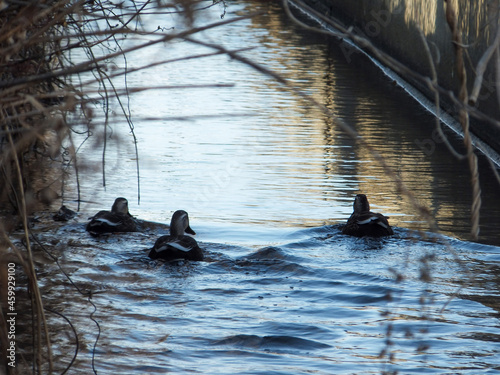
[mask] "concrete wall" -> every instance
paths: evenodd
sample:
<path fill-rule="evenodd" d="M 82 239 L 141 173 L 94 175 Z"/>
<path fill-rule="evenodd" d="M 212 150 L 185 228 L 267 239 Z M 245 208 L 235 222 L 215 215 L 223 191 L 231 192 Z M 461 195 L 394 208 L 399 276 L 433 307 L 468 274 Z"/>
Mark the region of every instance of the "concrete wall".
<path fill-rule="evenodd" d="M 451 32 L 446 20 L 444 0 L 302 0 L 308 5 L 328 16 L 340 21 L 347 26 L 353 26 L 355 31 L 369 38 L 372 43 L 412 69 L 426 76 L 431 76 L 430 65 L 418 29 L 422 30 L 430 46 L 434 59 L 440 86 L 458 93 L 459 84 L 455 66 L 455 52 L 453 46 Z M 476 66 L 486 50 L 495 38 L 499 16 L 500 0 L 449 0 L 455 6 L 464 44 L 467 52 L 466 61 L 469 94 L 474 83 Z M 474 133 L 500 153 L 500 108 L 496 84 L 497 80 L 494 66 L 498 61 L 494 55 L 488 66 L 478 100 L 475 107 L 489 116 L 495 121 L 472 119 L 471 128 Z M 429 97 L 431 93 L 422 83 L 413 81 L 412 84 Z M 445 109 L 452 114 L 457 114 L 450 102 L 443 101 Z"/>

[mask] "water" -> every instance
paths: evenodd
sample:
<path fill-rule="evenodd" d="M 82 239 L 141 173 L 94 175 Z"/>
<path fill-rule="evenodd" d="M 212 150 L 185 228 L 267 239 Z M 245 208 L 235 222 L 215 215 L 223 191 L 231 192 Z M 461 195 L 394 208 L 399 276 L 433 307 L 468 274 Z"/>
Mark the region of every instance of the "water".
<path fill-rule="evenodd" d="M 106 155 L 106 190 L 102 185 L 100 169 L 101 152 L 81 152 L 97 171 L 96 175 L 87 174 L 82 182 L 83 198 L 91 202 L 82 209 L 92 212 L 111 204 L 116 196 L 128 196 L 133 214 L 146 219 L 168 221 L 172 212 L 181 207 L 202 223 L 244 224 L 250 223 L 262 226 L 314 226 L 345 220 L 352 211 L 352 198 L 358 190 L 368 195 L 373 208 L 388 214 L 396 226 L 419 228 L 419 219 L 369 152 L 333 125 L 331 120 L 271 79 L 224 55 L 170 63 L 126 76 L 130 88 L 171 85 L 184 87 L 140 92 L 131 96 L 130 105 L 139 145 L 141 184 L 141 203 L 137 205 L 136 158 L 128 126 L 116 107 L 117 115 L 111 118 L 113 137 L 109 139 Z M 471 195 L 467 162 L 456 161 L 435 134 L 433 117 L 361 56 L 348 64 L 337 43 L 291 28 L 275 5 L 234 3 L 229 7 L 226 19 L 264 8 L 268 14 L 213 29 L 196 37 L 204 41 L 224 41 L 223 45 L 229 49 L 252 48 L 243 54 L 280 73 L 352 126 L 377 150 L 400 175 L 419 200 L 433 212 L 444 233 L 469 240 Z M 498 187 L 485 160 L 481 159 L 481 180 L 485 203 L 481 215 L 481 242 L 498 244 L 499 204 Z M 213 50 L 184 42 L 173 42 L 127 57 L 127 67 L 131 69 L 158 61 L 207 53 Z M 169 15 L 142 21 L 146 25 L 175 26 L 175 30 L 183 31 L 183 24 Z M 202 14 L 199 23 L 204 24 L 220 21 L 220 9 L 215 8 Z M 233 87 L 188 88 L 200 84 L 229 84 Z M 457 137 L 450 131 L 448 135 L 452 141 Z M 130 40 L 123 48 L 138 42 Z M 454 146 L 463 149 L 459 139 Z M 124 65 L 123 60 L 116 60 L 116 65 Z"/>
<path fill-rule="evenodd" d="M 227 84 L 231 87 L 175 88 L 135 93 L 129 100 L 139 146 L 141 183 L 140 204 L 136 200 L 135 154 L 128 128 L 119 114 L 112 118 L 113 137 L 108 140 L 105 189 L 99 173 L 84 172 L 80 185 L 85 203 L 77 220 L 55 230 L 41 235 L 76 284 L 83 290 L 92 289 L 100 331 L 90 317 L 95 308 L 69 284 L 53 262 L 45 266 L 50 309 L 65 313 L 79 333 L 80 349 L 71 373 L 91 373 L 93 360 L 97 373 L 324 374 L 380 373 L 384 371 L 473 374 L 491 373 L 500 368 L 498 311 L 499 209 L 498 187 L 491 177 L 485 161 L 481 159 L 484 202 L 480 243 L 468 242 L 471 189 L 466 164 L 457 162 L 433 135 L 433 117 L 363 59 L 347 64 L 336 43 L 299 30 L 288 23 L 274 2 L 231 1 L 225 19 L 265 9 L 261 16 L 205 31 L 198 39 L 218 42 L 230 49 L 252 47 L 243 54 L 278 72 L 343 118 L 374 146 L 400 174 L 409 188 L 431 209 L 446 237 L 436 240 L 415 234 L 412 229 L 427 229 L 369 153 L 341 131 L 318 110 L 251 68 L 222 55 L 167 64 L 127 76 L 128 86 Z M 169 264 L 148 260 L 147 250 L 166 229 L 172 211 L 185 208 L 207 258 L 205 262 Z M 141 219 L 160 223 L 139 232 L 93 239 L 83 230 L 87 216 L 111 205 L 117 195 L 129 198 L 131 212 Z M 395 227 L 396 236 L 381 240 L 342 237 L 339 226 L 350 214 L 355 193 L 366 193 L 374 210 L 386 213 Z M 187 42 L 173 42 L 128 57 L 128 67 L 211 51 Z M 74 340 L 66 322 L 53 314 L 50 321 L 65 334 L 58 335 L 55 356 L 61 369 L 72 359 Z M 167 15 L 142 19 L 144 25 L 184 27 L 175 17 Z M 200 13 L 199 25 L 220 20 L 220 8 Z M 99 167 L 100 153 L 90 152 L 82 152 L 90 166 Z"/>

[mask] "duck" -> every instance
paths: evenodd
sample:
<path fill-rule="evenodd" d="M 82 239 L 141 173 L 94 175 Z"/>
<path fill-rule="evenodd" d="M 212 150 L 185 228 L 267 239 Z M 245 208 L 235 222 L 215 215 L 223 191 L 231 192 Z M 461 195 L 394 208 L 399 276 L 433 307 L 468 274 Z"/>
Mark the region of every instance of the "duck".
<path fill-rule="evenodd" d="M 53 219 L 56 221 L 68 221 L 75 217 L 77 214 L 76 212 L 68 208 L 64 205 L 62 205 L 56 214 L 53 215 Z"/>
<path fill-rule="evenodd" d="M 172 261 L 184 259 L 195 261 L 202 261 L 204 257 L 203 253 L 196 240 L 192 237 L 185 235 L 187 233 L 192 235 L 196 234 L 189 224 L 189 217 L 187 212 L 183 210 L 176 210 L 172 216 L 170 226 L 170 235 L 161 236 L 156 241 L 148 256 L 152 259 L 162 259 L 168 261 Z"/>
<path fill-rule="evenodd" d="M 390 236 L 394 234 L 393 230 L 389 224 L 388 219 L 389 218 L 379 213 L 374 213 L 370 211 L 370 206 L 366 195 L 362 194 L 357 194 L 354 201 L 353 208 L 354 211 L 343 228 L 341 233 L 348 235 L 359 237 L 363 237 L 367 236 L 372 237 L 379 237 Z"/>
<path fill-rule="evenodd" d="M 103 233 L 124 232 L 136 232 L 137 228 L 136 223 L 128 209 L 128 202 L 126 198 L 118 197 L 115 200 L 110 211 L 100 211 L 92 217 L 89 223 L 87 224 L 86 229 L 91 235 L 96 236 Z"/>

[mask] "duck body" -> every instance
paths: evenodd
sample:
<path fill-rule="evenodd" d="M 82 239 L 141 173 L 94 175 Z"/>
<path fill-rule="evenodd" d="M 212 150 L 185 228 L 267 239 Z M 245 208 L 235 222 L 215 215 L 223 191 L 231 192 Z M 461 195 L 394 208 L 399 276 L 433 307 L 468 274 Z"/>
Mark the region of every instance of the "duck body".
<path fill-rule="evenodd" d="M 184 234 L 185 232 L 193 235 L 197 234 L 189 227 L 189 220 L 187 212 L 178 209 L 172 216 L 170 227 L 170 235 L 161 236 L 156 241 L 148 256 L 152 259 L 162 259 L 166 261 L 171 261 L 185 259 L 187 260 L 200 261 L 204 258 L 202 249 L 198 245 L 197 241 L 193 238 Z"/>
<path fill-rule="evenodd" d="M 53 215 L 53 219 L 56 221 L 68 221 L 76 216 L 76 212 L 69 209 L 64 205 L 61 206 L 61 207 L 55 215 Z"/>
<path fill-rule="evenodd" d="M 353 207 L 354 211 L 343 228 L 341 233 L 348 235 L 359 237 L 363 237 L 367 236 L 372 237 L 377 237 L 390 236 L 394 234 L 387 217 L 379 213 L 375 213 L 371 212 L 368 200 L 364 194 L 358 194 L 355 199 Z"/>
<path fill-rule="evenodd" d="M 112 207 L 111 211 L 100 211 L 92 217 L 89 223 L 87 224 L 86 229 L 91 235 L 96 236 L 103 233 L 124 232 L 133 232 L 137 231 L 137 227 L 135 221 L 128 211 L 128 201 L 124 198 L 121 197 L 116 199 Z"/>
<path fill-rule="evenodd" d="M 203 252 L 199 247 L 196 240 L 194 238 L 184 235 L 176 237 L 169 235 L 159 237 L 150 251 L 149 256 L 152 259 L 162 259 L 166 261 L 172 261 L 184 259 L 188 260 L 199 261 L 203 260 Z"/>

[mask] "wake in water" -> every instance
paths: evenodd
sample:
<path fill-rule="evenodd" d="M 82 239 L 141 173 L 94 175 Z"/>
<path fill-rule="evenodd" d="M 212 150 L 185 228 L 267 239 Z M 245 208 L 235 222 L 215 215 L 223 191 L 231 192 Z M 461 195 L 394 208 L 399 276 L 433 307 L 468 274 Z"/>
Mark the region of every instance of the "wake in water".
<path fill-rule="evenodd" d="M 474 271 L 476 279 L 490 280 L 495 274 L 484 265 L 492 261 L 500 249 L 431 235 L 425 237 L 403 228 L 394 228 L 394 236 L 380 239 L 350 237 L 342 234 L 342 224 L 290 231 L 284 237 L 279 230 L 274 245 L 260 247 L 200 242 L 206 254 L 204 262 L 165 262 L 148 258 L 146 249 L 153 239 L 169 230 L 167 225 L 142 222 L 146 232 L 102 236 L 96 239 L 86 234 L 82 223 L 72 222 L 40 237 L 52 254 L 59 256 L 61 267 L 67 271 L 76 286 L 93 291 L 92 300 L 96 307 L 95 318 L 101 330 L 97 343 L 94 328 L 87 332 L 81 345 L 95 345 L 95 365 L 98 372 L 120 367 L 122 373 L 181 371 L 203 371 L 208 374 L 233 373 L 298 373 L 313 370 L 320 374 L 351 373 L 367 365 L 376 370 L 389 368 L 407 373 L 418 373 L 431 364 L 443 370 L 474 374 L 476 370 L 497 367 L 495 336 L 499 335 L 494 310 L 480 301 L 492 291 L 468 282 L 467 274 Z M 43 288 L 48 291 L 48 306 L 56 311 L 62 308 L 78 333 L 88 325 L 92 309 L 84 298 L 76 298 L 68 305 L 68 283 L 61 279 L 59 268 L 48 264 Z M 71 346 L 71 341 L 61 341 L 57 356 L 63 362 Z M 460 350 L 465 345 L 475 348 L 473 358 Z M 103 349 L 121 354 L 103 359 Z M 241 365 L 241 358 L 252 362 L 252 370 Z M 79 353 L 80 362 L 85 363 L 91 354 Z M 52 322 L 64 330 L 64 322 L 54 318 Z M 467 258 L 467 270 L 458 260 Z M 149 365 L 144 367 L 143 361 L 146 351 Z M 199 225 L 199 234 L 205 232 L 205 226 Z M 475 369 L 463 372 L 466 365 Z M 61 237 L 66 240 L 53 246 Z M 481 355 L 482 363 L 473 360 Z M 404 367 L 393 358 L 404 361 Z"/>

